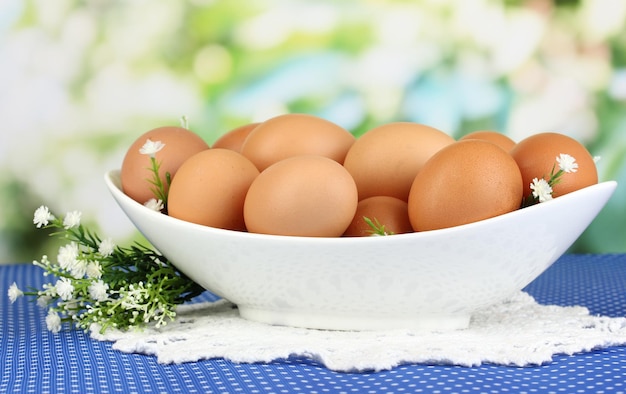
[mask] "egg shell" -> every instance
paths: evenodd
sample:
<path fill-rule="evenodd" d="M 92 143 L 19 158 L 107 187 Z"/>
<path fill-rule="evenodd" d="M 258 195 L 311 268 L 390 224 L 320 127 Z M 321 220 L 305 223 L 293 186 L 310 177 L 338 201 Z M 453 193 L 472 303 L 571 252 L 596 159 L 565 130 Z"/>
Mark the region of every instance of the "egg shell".
<path fill-rule="evenodd" d="M 197 153 L 182 164 L 172 182 L 168 199 L 168 208 L 170 216 L 193 223 L 219 228 L 242 231 L 246 229 L 243 214 L 243 207 L 247 191 L 254 179 L 258 176 L 259 172 L 252 162 L 239 153 L 228 149 L 214 148 Z"/>
<path fill-rule="evenodd" d="M 406 201 L 414 178 L 429 158 L 442 148 L 455 142 L 454 138 L 439 130 L 422 124 L 407 122 L 393 122 L 373 128 L 358 138 L 349 150 L 344 161 L 344 166 L 354 178 L 358 188 L 360 200 L 370 197 L 381 195 L 391 196 Z"/>
<path fill-rule="evenodd" d="M 522 199 L 522 177 L 515 161 L 506 151 L 491 142 L 480 140 L 465 140 L 456 142 L 437 152 L 424 166 L 413 182 L 408 200 L 408 211 L 411 224 L 416 231 L 425 231 L 457 226 L 493 217 L 516 210 L 520 207 Z"/>
<path fill-rule="evenodd" d="M 585 146 L 573 138 L 560 133 L 546 132 L 532 135 L 518 142 L 511 152 L 512 157 L 516 160 L 522 174 L 525 196 L 531 195 L 530 185 L 535 178 L 548 180 L 552 169 L 559 170 L 559 166 L 556 159 L 560 154 L 567 154 L 575 158 L 578 168 L 576 172 L 562 174 L 558 183 L 552 186 L 553 191 L 552 196 L 557 197 L 588 186 L 598 183 L 598 177 L 597 168 L 593 158 Z"/>
<path fill-rule="evenodd" d="M 350 132 L 338 125 L 325 119 L 312 115 L 295 113 L 280 115 L 269 119 L 261 123 L 250 132 L 243 144 L 241 152 L 253 162 L 260 171 L 279 161 L 290 157 L 302 155 L 318 155 L 328 157 L 342 164 L 348 150 L 356 138 Z"/>
<path fill-rule="evenodd" d="M 472 132 L 460 138 L 460 140 L 474 139 L 478 139 L 482 140 L 489 141 L 499 146 L 506 151 L 510 152 L 512 148 L 516 145 L 516 142 L 512 139 L 504 134 L 499 132 L 488 130 L 481 130 Z"/>
<path fill-rule="evenodd" d="M 375 223 L 377 222 L 383 225 L 387 234 L 397 234 L 414 232 L 408 216 L 408 206 L 407 202 L 390 196 L 373 196 L 359 201 L 355 215 L 352 221 L 344 233 L 344 236 L 371 236 L 373 230 L 364 219 L 365 216 Z"/>
<path fill-rule="evenodd" d="M 213 143 L 212 148 L 223 148 L 233 150 L 237 152 L 241 153 L 241 149 L 245 140 L 250 133 L 254 128 L 260 124 L 259 122 L 255 122 L 240 126 L 227 132 L 220 137 Z"/>
<path fill-rule="evenodd" d="M 151 169 L 152 165 L 150 155 L 141 154 L 140 150 L 149 138 L 153 142 L 161 141 L 165 146 L 155 154 L 155 158 L 159 165 L 159 174 L 165 190 L 169 188 L 166 179 L 166 174 L 169 173 L 172 180 L 183 162 L 195 154 L 204 150 L 209 149 L 209 145 L 199 136 L 191 131 L 180 127 L 170 126 L 165 126 L 150 130 L 137 138 L 129 148 L 123 160 L 121 170 L 121 182 L 123 192 L 136 201 L 142 204 L 155 197 L 153 190 L 154 186 L 151 182 L 154 178 L 154 174 Z"/>
<path fill-rule="evenodd" d="M 354 217 L 358 201 L 356 185 L 350 175 L 341 164 L 327 157 L 314 155 L 305 155 L 292 157 L 279 161 L 261 172 L 251 185 L 245 200 L 244 209 L 245 222 L 249 232 L 280 235 L 319 237 L 337 237 L 342 235 Z"/>

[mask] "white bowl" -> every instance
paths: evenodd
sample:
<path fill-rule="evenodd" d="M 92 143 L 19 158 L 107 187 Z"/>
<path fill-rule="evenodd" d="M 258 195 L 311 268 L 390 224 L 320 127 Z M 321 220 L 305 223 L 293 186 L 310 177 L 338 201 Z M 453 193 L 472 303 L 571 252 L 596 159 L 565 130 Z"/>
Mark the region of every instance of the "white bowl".
<path fill-rule="evenodd" d="M 105 181 L 116 201 L 143 235 L 180 270 L 206 289 L 235 303 L 243 318 L 269 324 L 340 330 L 371 330 L 397 328 L 439 330 L 467 328 L 472 313 L 479 308 L 504 300 L 526 286 L 559 258 L 593 220 L 613 193 L 617 185 L 614 181 L 604 182 L 543 203 L 483 221 L 446 229 L 381 237 L 321 238 L 266 235 L 218 229 L 190 223 L 153 211 L 134 201 L 121 191 L 119 170 L 105 174 Z"/>

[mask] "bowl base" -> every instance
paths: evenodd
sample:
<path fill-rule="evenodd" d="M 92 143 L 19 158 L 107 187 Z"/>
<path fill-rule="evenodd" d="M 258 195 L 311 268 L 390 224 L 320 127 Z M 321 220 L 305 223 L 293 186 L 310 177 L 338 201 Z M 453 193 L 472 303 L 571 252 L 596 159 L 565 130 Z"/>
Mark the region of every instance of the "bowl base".
<path fill-rule="evenodd" d="M 239 305 L 238 309 L 241 317 L 248 320 L 273 325 L 326 330 L 355 331 L 375 331 L 397 329 L 438 332 L 464 329 L 469 326 L 471 315 L 438 315 L 404 316 L 350 315 L 326 314 L 322 312 L 302 312 L 253 308 Z"/>

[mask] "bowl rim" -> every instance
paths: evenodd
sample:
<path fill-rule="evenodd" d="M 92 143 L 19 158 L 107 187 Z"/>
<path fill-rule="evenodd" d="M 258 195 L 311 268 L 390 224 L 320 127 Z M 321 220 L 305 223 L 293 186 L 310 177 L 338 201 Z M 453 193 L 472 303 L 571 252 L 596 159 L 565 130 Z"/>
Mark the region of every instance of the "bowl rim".
<path fill-rule="evenodd" d="M 518 215 L 524 215 L 534 210 L 550 209 L 550 205 L 559 201 L 563 202 L 578 196 L 583 193 L 587 193 L 599 188 L 614 189 L 618 186 L 616 180 L 603 181 L 569 193 L 545 202 L 522 208 L 503 214 L 489 218 L 457 226 L 433 230 L 396 234 L 392 236 L 348 237 L 315 237 L 280 235 L 256 233 L 218 228 L 186 221 L 148 209 L 124 193 L 121 186 L 120 169 L 106 171 L 104 175 L 105 182 L 111 193 L 139 208 L 145 209 L 147 215 L 159 216 L 159 220 L 167 220 L 182 226 L 187 226 L 195 230 L 225 236 L 245 237 L 250 239 L 273 240 L 326 243 L 331 242 L 345 243 L 386 242 L 397 241 L 405 239 L 418 238 L 439 237 L 443 234 L 451 234 L 458 231 L 467 231 L 474 227 L 509 219 Z"/>

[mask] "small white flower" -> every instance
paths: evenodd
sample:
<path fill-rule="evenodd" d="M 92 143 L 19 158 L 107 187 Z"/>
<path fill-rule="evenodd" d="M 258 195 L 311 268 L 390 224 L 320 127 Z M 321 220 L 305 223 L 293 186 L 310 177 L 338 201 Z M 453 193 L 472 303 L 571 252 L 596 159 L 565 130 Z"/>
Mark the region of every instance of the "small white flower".
<path fill-rule="evenodd" d="M 43 290 L 38 292 L 38 297 L 40 297 L 44 296 L 52 298 L 57 296 L 56 287 L 50 283 L 48 283 L 43 285 Z"/>
<path fill-rule="evenodd" d="M 70 242 L 72 243 L 66 245 L 59 248 L 59 252 L 57 256 L 57 260 L 60 267 L 65 270 L 70 269 L 75 263 L 78 257 L 79 252 L 78 248 L 78 244 L 74 242 Z"/>
<path fill-rule="evenodd" d="M 41 267 L 47 269 L 49 266 L 50 268 L 50 262 L 47 255 L 43 255 L 40 261 L 34 260 L 33 261 L 33 265 Z M 44 271 L 44 276 L 47 272 L 48 271 Z"/>
<path fill-rule="evenodd" d="M 148 306 L 142 302 L 148 298 L 148 293 L 142 282 L 137 283 L 139 284 L 130 284 L 127 290 L 120 292 L 121 298 L 121 305 L 124 309 L 131 310 L 138 310 L 147 311 Z"/>
<path fill-rule="evenodd" d="M 87 278 L 98 279 L 102 276 L 102 268 L 99 262 L 97 261 L 92 261 L 87 264 L 86 271 Z"/>
<path fill-rule="evenodd" d="M 77 300 L 70 300 L 70 301 L 59 303 L 58 306 L 62 308 L 66 315 L 73 318 L 77 315 L 77 310 L 79 306 L 79 301 Z"/>
<path fill-rule="evenodd" d="M 12 303 L 14 303 L 19 297 L 23 296 L 23 292 L 18 288 L 16 283 L 14 281 L 10 286 L 8 290 L 8 295 L 11 302 Z"/>
<path fill-rule="evenodd" d="M 80 226 L 81 212 L 79 211 L 71 211 L 73 212 L 68 212 L 65 217 L 63 223 L 65 229 L 69 229 Z"/>
<path fill-rule="evenodd" d="M 48 330 L 54 333 L 58 333 L 60 331 L 61 327 L 61 319 L 59 315 L 54 311 L 50 309 L 45 319 Z"/>
<path fill-rule="evenodd" d="M 52 300 L 52 297 L 47 295 L 39 295 L 37 299 L 37 305 L 42 308 L 47 307 Z"/>
<path fill-rule="evenodd" d="M 601 156 L 594 156 L 593 159 L 594 163 L 596 164 L 601 160 Z"/>
<path fill-rule="evenodd" d="M 553 190 L 549 184 L 544 178 L 540 179 L 534 178 L 529 187 L 533 190 L 532 195 L 539 200 L 540 203 L 553 199 L 552 194 Z"/>
<path fill-rule="evenodd" d="M 144 203 L 144 206 L 152 210 L 159 212 L 161 212 L 164 207 L 163 201 L 159 199 L 151 198 L 151 199 Z"/>
<path fill-rule="evenodd" d="M 146 143 L 140 148 L 139 153 L 145 155 L 149 155 L 150 157 L 154 157 L 157 152 L 164 148 L 165 144 L 164 144 L 160 141 L 153 141 L 149 139 L 147 139 Z"/>
<path fill-rule="evenodd" d="M 105 301 L 108 297 L 108 293 L 109 286 L 101 280 L 97 280 L 99 281 L 94 282 L 90 285 L 88 289 L 90 297 L 96 301 L 101 301 L 99 302 Z"/>
<path fill-rule="evenodd" d="M 87 267 L 87 262 L 83 260 L 76 259 L 74 262 L 69 268 L 70 273 L 74 278 L 79 279 L 84 277 L 86 273 Z"/>
<path fill-rule="evenodd" d="M 573 173 L 577 172 L 578 168 L 578 162 L 577 164 L 575 158 L 568 154 L 565 154 L 561 153 L 556 159 L 557 163 L 558 163 L 561 170 L 567 173 Z"/>
<path fill-rule="evenodd" d="M 37 228 L 41 228 L 43 226 L 47 226 L 49 222 L 49 221 L 54 219 L 54 217 L 50 212 L 48 208 L 48 207 L 42 205 L 35 211 L 34 215 L 33 222 L 37 227 Z"/>
<path fill-rule="evenodd" d="M 107 238 L 103 240 L 102 240 L 99 246 L 98 251 L 103 257 L 107 257 L 113 254 L 115 246 L 115 245 L 111 238 Z"/>
<path fill-rule="evenodd" d="M 74 290 L 74 287 L 70 279 L 66 278 L 67 277 L 62 277 L 55 283 L 56 293 L 63 301 L 67 301 L 72 299 Z"/>

